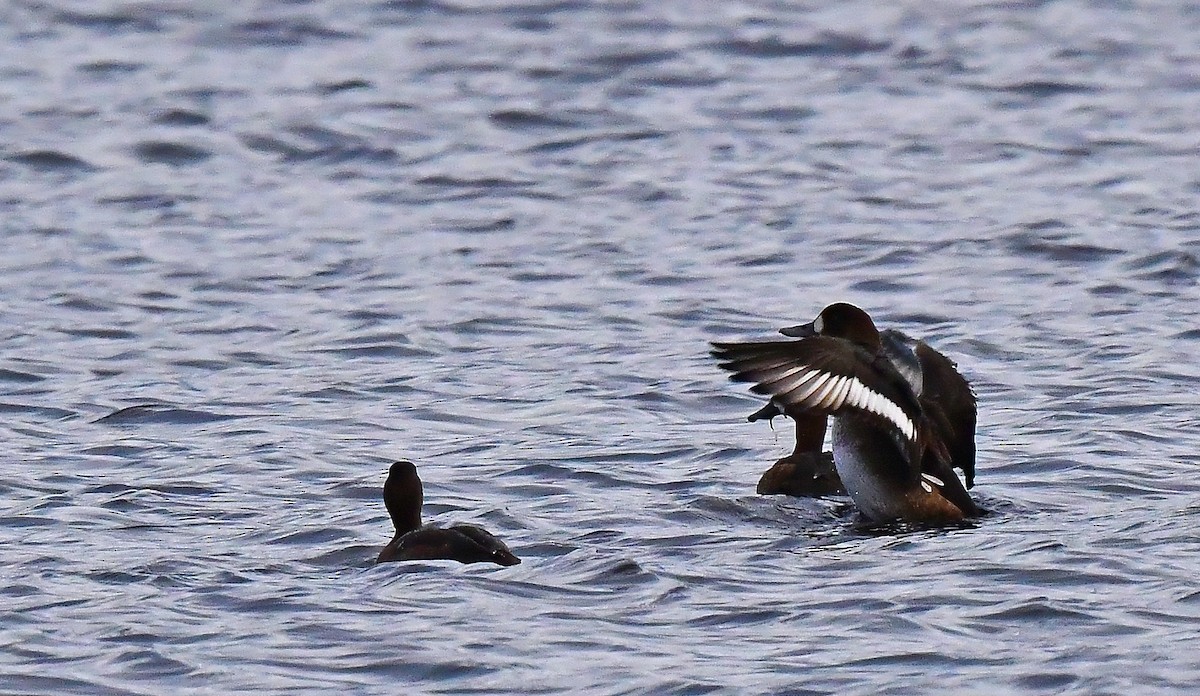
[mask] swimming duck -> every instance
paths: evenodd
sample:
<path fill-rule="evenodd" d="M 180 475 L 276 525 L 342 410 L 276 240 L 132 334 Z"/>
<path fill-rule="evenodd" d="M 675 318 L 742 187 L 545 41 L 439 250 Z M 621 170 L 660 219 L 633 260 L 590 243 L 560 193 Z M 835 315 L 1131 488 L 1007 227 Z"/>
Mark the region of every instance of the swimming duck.
<path fill-rule="evenodd" d="M 796 439 L 793 452 L 778 461 L 762 475 L 757 485 L 756 492 L 762 495 L 782 494 L 800 497 L 812 497 L 847 494 L 837 472 L 831 452 L 822 451 L 828 419 L 825 415 L 817 415 L 792 409 L 786 414 L 795 421 Z M 785 414 L 774 410 L 774 405 L 771 401 L 768 405 L 772 410 L 763 409 L 749 417 L 752 422 L 761 418 Z"/>
<path fill-rule="evenodd" d="M 395 536 L 380 552 L 376 562 L 416 560 L 454 560 L 463 563 L 490 562 L 505 566 L 517 565 L 521 562 L 502 541 L 481 527 L 464 524 L 443 528 L 421 525 L 421 510 L 423 503 L 422 485 L 414 465 L 408 461 L 398 461 L 391 466 L 383 490 L 384 502 L 395 529 Z"/>
<path fill-rule="evenodd" d="M 957 465 L 973 484 L 975 407 L 970 388 L 948 359 L 924 343 L 895 332 L 879 332 L 867 312 L 846 302 L 827 306 L 812 323 L 781 330 L 785 334 L 802 340 L 747 343 L 713 343 L 713 353 L 735 381 L 752 382 L 754 392 L 770 395 L 772 400 L 750 419 L 782 415 L 833 419 L 833 461 L 840 479 L 857 507 L 872 521 L 946 522 L 976 515 L 980 512 L 951 468 Z M 820 454 L 820 441 L 810 428 L 796 448 Z"/>
<path fill-rule="evenodd" d="M 968 382 L 957 370 L 955 363 L 927 343 L 897 330 L 879 330 L 881 348 L 926 408 L 950 454 L 952 466 L 963 471 L 967 489 L 974 487 L 975 434 L 977 407 L 975 396 Z M 794 409 L 783 409 L 773 400 L 748 418 L 752 422 L 785 414 L 796 421 L 796 443 L 794 452 L 779 461 L 763 475 L 758 487 L 759 494 L 781 493 L 799 496 L 814 496 L 844 493 L 833 464 L 832 452 L 821 452 L 827 418 Z M 813 322 L 802 325 L 780 329 L 780 333 L 792 337 L 806 337 L 818 334 Z M 829 329 L 823 321 L 824 335 L 838 335 L 836 318 Z"/>

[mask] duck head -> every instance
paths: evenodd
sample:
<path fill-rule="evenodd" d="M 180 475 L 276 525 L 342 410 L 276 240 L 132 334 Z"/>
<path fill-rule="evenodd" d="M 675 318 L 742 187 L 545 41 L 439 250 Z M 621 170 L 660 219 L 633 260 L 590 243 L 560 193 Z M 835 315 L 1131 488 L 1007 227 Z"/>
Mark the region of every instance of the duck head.
<path fill-rule="evenodd" d="M 417 529 L 421 526 L 421 511 L 423 503 L 422 483 L 413 464 L 405 459 L 391 465 L 384 487 L 383 494 L 385 505 L 398 535 Z"/>
<path fill-rule="evenodd" d="M 873 352 L 878 351 L 881 345 L 880 335 L 869 314 L 857 306 L 842 301 L 826 306 L 813 321 L 805 324 L 780 329 L 780 333 L 786 336 L 797 338 L 804 338 L 818 335 L 844 339 L 864 347 Z"/>

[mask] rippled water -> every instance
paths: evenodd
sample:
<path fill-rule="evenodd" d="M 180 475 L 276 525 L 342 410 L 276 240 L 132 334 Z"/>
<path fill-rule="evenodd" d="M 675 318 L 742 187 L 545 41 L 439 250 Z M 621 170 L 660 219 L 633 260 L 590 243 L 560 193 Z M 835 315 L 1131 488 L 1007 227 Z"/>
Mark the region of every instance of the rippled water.
<path fill-rule="evenodd" d="M 3 457 L 0 461 L 0 692 L 13 694 L 310 693 L 847 693 L 1185 693 L 1200 686 L 1198 378 L 1200 245 L 1200 12 L 1168 2 L 880 3 L 262 2 L 220 10 L 212 3 L 36 0 L 0 9 L 0 179 Z M 744 422 L 759 402 L 714 366 L 706 341 L 765 337 L 839 299 L 862 304 L 882 324 L 925 337 L 957 361 L 980 395 L 977 498 L 993 513 L 969 530 L 863 532 L 845 501 L 755 496 L 757 476 L 791 447 L 789 427 Z M 371 565 L 391 531 L 379 494 L 388 463 L 405 456 L 419 464 L 431 520 L 483 523 L 525 559 L 512 569 L 437 563 Z"/>

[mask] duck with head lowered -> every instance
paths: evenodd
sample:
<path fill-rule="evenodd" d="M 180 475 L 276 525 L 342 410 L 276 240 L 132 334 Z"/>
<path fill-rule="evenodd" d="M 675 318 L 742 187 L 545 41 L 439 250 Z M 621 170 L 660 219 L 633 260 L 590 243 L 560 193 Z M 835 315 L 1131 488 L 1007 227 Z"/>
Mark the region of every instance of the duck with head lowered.
<path fill-rule="evenodd" d="M 463 563 L 490 562 L 505 566 L 517 565 L 521 562 L 502 541 L 482 528 L 474 525 L 460 524 L 445 528 L 421 525 L 421 511 L 423 504 L 422 483 L 412 462 L 401 460 L 392 465 L 384 485 L 384 501 L 395 530 L 395 535 L 378 556 L 377 563 L 393 561 L 422 560 L 453 560 Z"/>
<path fill-rule="evenodd" d="M 895 331 L 879 332 L 869 314 L 854 305 L 839 302 L 826 307 L 813 322 L 780 331 L 801 340 L 713 344 L 713 353 L 735 381 L 753 382 L 752 391 L 771 396 L 770 402 L 750 419 L 786 415 L 797 419 L 797 454 L 819 457 L 825 418 L 833 418 L 833 462 L 838 476 L 856 506 L 872 521 L 951 522 L 975 516 L 980 512 L 952 468 L 961 468 L 970 487 L 974 477 L 975 397 L 951 361 L 925 343 Z"/>

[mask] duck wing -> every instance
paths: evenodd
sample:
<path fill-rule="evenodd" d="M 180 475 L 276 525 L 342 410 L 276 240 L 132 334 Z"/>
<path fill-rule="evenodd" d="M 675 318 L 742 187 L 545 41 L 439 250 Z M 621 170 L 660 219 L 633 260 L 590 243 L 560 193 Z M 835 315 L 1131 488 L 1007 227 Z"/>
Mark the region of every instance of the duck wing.
<path fill-rule="evenodd" d="M 752 383 L 751 391 L 770 396 L 778 409 L 790 414 L 797 413 L 821 416 L 846 416 L 865 419 L 888 432 L 904 454 L 913 477 L 921 474 L 921 462 L 927 450 L 936 449 L 924 433 L 925 416 L 911 387 L 884 356 L 873 356 L 854 344 L 839 338 L 815 336 L 796 341 L 773 341 L 742 343 L 713 343 L 712 354 L 721 361 L 720 367 L 732 373 L 729 377 L 735 381 Z"/>
<path fill-rule="evenodd" d="M 914 352 L 920 363 L 923 380 L 922 400 L 936 404 L 937 409 L 927 409 L 941 432 L 942 440 L 946 443 L 952 466 L 963 471 L 968 489 L 973 486 L 975 471 L 975 432 L 977 421 L 977 401 L 969 383 L 958 371 L 955 363 L 938 351 L 922 341 L 917 341 Z"/>
<path fill-rule="evenodd" d="M 959 372 L 955 363 L 924 341 L 909 336 L 898 330 L 889 329 L 880 332 L 882 350 L 911 387 L 945 446 L 952 466 L 963 471 L 967 489 L 973 486 L 975 471 L 975 451 L 974 434 L 977 417 L 976 398 L 968 382 Z"/>

